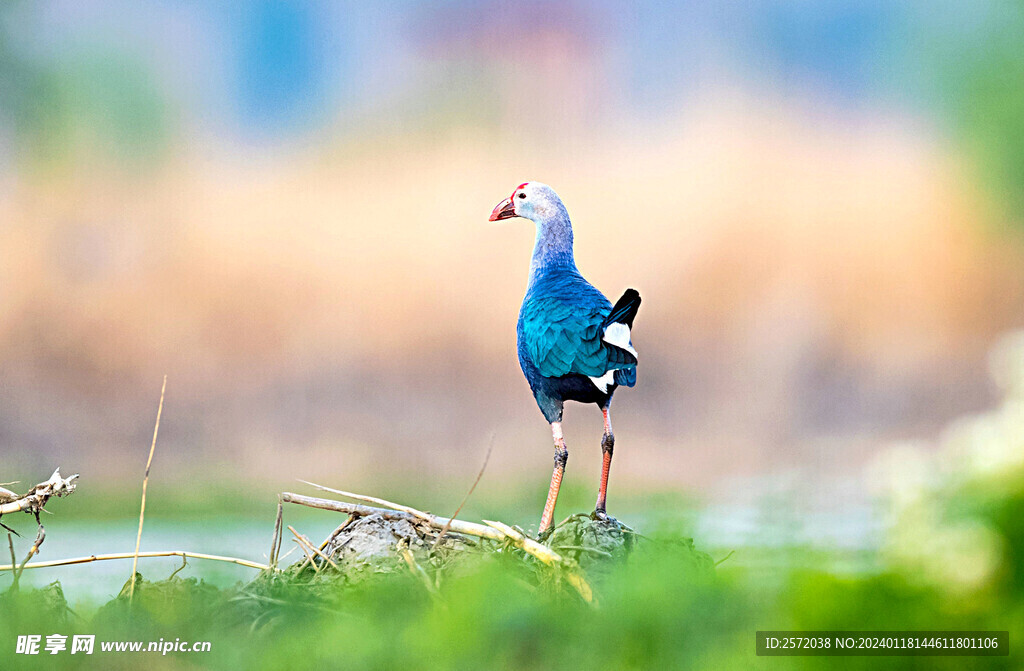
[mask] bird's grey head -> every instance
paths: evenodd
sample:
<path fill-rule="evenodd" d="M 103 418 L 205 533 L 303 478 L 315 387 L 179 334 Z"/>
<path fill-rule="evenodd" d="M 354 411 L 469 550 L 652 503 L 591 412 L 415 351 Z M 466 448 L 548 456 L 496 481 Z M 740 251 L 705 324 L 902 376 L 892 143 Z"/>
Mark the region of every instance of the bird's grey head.
<path fill-rule="evenodd" d="M 561 200 L 552 188 L 540 182 L 526 182 L 518 186 L 511 195 L 496 206 L 489 217 L 490 222 L 516 217 L 529 219 L 539 224 L 552 219 L 563 217 L 567 218 L 567 212 Z"/>

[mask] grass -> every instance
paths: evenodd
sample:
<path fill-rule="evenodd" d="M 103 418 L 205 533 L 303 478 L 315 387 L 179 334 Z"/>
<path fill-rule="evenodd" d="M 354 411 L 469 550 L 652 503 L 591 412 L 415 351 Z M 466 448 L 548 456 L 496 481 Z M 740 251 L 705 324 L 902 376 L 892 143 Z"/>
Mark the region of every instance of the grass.
<path fill-rule="evenodd" d="M 128 610 L 127 589 L 108 603 L 70 613 L 59 584 L 0 596 L 0 657 L 6 658 L 18 634 L 95 634 L 98 641 L 209 640 L 213 647 L 209 653 L 96 653 L 92 656 L 18 657 L 16 667 L 63 668 L 226 668 L 279 669 L 297 665 L 373 669 L 412 668 L 618 669 L 881 668 L 964 669 L 974 662 L 986 669 L 1015 669 L 1016 659 L 896 658 L 756 658 L 753 653 L 756 629 L 1012 629 L 1021 624 L 1020 587 L 1013 572 L 981 599 L 978 594 L 951 594 L 935 586 L 924 586 L 895 570 L 860 577 L 838 577 L 823 571 L 801 569 L 781 570 L 769 580 L 726 561 L 717 570 L 678 533 L 663 532 L 638 544 L 629 561 L 592 575 L 598 606 L 587 605 L 573 592 L 508 552 L 481 553 L 442 574 L 436 593 L 398 561 L 397 570 L 358 581 L 328 580 L 308 574 L 263 574 L 251 582 L 224 589 L 182 576 L 137 582 L 133 607 Z M 1005 520 L 1009 534 L 1018 534 L 1024 503 L 1010 498 L 991 510 L 994 519 Z"/>

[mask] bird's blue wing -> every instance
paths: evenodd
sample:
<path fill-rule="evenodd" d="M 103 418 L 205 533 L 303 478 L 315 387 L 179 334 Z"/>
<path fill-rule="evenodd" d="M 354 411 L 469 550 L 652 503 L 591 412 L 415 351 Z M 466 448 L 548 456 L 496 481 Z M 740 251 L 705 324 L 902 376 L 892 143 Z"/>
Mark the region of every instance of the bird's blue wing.
<path fill-rule="evenodd" d="M 533 300 L 524 306 L 522 324 L 525 348 L 528 355 L 541 374 L 546 377 L 558 377 L 571 373 L 576 373 L 591 377 L 602 377 L 607 371 L 636 366 L 636 358 L 620 348 L 611 346 L 602 340 L 602 328 L 610 309 L 609 305 L 593 306 L 588 308 L 570 304 L 557 298 L 549 297 Z"/>

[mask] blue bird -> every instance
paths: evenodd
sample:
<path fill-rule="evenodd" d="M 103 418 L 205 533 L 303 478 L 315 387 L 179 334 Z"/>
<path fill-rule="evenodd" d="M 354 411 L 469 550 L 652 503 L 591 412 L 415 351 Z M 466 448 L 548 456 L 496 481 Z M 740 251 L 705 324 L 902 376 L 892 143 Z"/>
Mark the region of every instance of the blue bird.
<path fill-rule="evenodd" d="M 614 305 L 579 273 L 574 260 L 572 227 L 567 209 L 552 188 L 539 182 L 528 182 L 520 185 L 491 212 L 490 222 L 522 216 L 536 224 L 536 240 L 531 262 L 528 287 L 520 310 L 517 327 L 519 362 L 539 407 L 551 427 L 555 452 L 552 478 L 539 529 L 542 534 L 550 527 L 568 455 L 561 427 L 564 401 L 598 404 L 604 416 L 604 432 L 602 440 L 603 464 L 595 513 L 605 516 L 607 484 L 614 444 L 609 408 L 613 394 L 619 386 L 634 387 L 636 380 L 637 354 L 631 342 L 631 328 L 641 302 L 639 292 L 629 288 Z"/>

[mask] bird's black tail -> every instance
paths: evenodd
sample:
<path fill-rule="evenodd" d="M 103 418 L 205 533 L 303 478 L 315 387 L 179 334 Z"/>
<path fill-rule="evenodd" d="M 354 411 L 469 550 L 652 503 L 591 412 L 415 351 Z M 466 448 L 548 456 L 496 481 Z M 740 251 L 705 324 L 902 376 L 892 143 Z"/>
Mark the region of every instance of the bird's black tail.
<path fill-rule="evenodd" d="M 641 303 L 641 298 L 639 294 L 635 289 L 629 288 L 624 293 L 614 305 L 610 313 L 604 322 L 603 328 L 613 323 L 622 323 L 631 328 L 635 317 Z"/>
<path fill-rule="evenodd" d="M 630 387 L 634 387 L 636 382 L 636 368 L 634 365 L 633 367 L 615 370 L 614 377 L 614 381 L 616 385 Z"/>
<path fill-rule="evenodd" d="M 602 340 L 613 347 L 608 349 L 610 362 L 615 369 L 614 382 L 618 385 L 631 387 L 635 385 L 636 377 L 637 354 L 631 343 L 630 331 L 641 302 L 640 294 L 631 287 L 619 298 L 602 324 Z"/>

